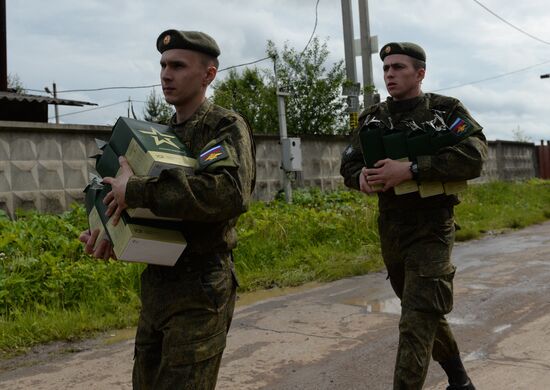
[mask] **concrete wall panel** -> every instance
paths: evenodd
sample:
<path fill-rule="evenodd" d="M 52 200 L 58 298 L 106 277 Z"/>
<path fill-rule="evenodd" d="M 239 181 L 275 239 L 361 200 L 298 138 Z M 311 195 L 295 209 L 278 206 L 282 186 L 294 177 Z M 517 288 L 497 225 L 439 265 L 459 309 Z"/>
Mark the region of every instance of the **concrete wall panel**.
<path fill-rule="evenodd" d="M 0 122 L 0 208 L 13 215 L 17 208 L 27 209 L 32 208 L 56 213 L 67 208 L 74 202 L 82 203 L 84 197 L 83 190 L 89 180 L 89 173 L 95 173 L 94 161 L 88 157 L 98 153 L 95 139 L 108 140 L 112 128 L 105 126 L 75 125 L 59 125 L 39 123 L 11 122 Z M 348 144 L 348 138 L 340 136 L 305 136 L 301 138 L 303 171 L 296 174 L 293 188 L 315 186 L 325 190 L 334 190 L 344 185 L 339 172 L 341 154 Z M 489 146 L 489 157 L 485 164 L 481 177 L 473 182 L 527 179 L 535 176 L 535 148 L 533 144 L 507 141 L 490 141 Z M 255 139 L 257 147 L 257 182 L 254 197 L 260 200 L 271 200 L 282 188 L 281 154 L 279 136 L 256 135 Z"/>

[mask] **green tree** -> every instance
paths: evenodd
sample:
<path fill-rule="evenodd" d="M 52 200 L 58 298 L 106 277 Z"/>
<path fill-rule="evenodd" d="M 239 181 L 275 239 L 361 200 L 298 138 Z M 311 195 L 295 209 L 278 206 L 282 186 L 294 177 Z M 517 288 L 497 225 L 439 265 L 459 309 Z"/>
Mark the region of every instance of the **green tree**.
<path fill-rule="evenodd" d="M 232 70 L 226 78 L 214 85 L 213 102 L 222 106 L 233 109 L 246 117 L 251 123 L 257 133 L 278 133 L 276 87 L 277 83 L 280 90 L 290 94 L 286 99 L 286 113 L 288 133 L 292 135 L 315 134 L 342 134 L 347 132 L 347 114 L 345 110 L 345 100 L 341 95 L 341 87 L 345 79 L 343 61 L 338 62 L 328 69 L 325 64 L 329 54 L 326 42 L 321 44 L 318 38 L 314 38 L 306 50 L 299 52 L 285 44 L 280 54 L 273 42 L 268 41 L 267 54 L 276 60 L 276 78 L 273 71 L 246 68 L 242 73 Z"/>
<path fill-rule="evenodd" d="M 154 89 L 149 95 L 146 100 L 146 104 L 143 111 L 143 119 L 146 121 L 168 125 L 171 118 L 174 113 L 173 107 L 164 101 L 164 99 L 156 94 Z"/>
<path fill-rule="evenodd" d="M 7 80 L 7 84 L 8 90 L 12 90 L 14 92 L 22 94 L 26 93 L 26 91 L 18 75 L 16 74 L 8 74 Z"/>
<path fill-rule="evenodd" d="M 267 51 L 270 56 L 277 59 L 277 80 L 279 84 L 279 88 L 290 94 L 287 98 L 286 105 L 287 126 L 290 134 L 341 134 L 347 132 L 346 123 L 347 114 L 345 108 L 345 98 L 341 96 L 341 87 L 345 79 L 345 71 L 342 59 L 328 70 L 325 64 L 329 54 L 326 41 L 322 45 L 316 36 L 307 48 L 300 53 L 285 44 L 280 54 L 273 42 L 269 41 Z"/>
<path fill-rule="evenodd" d="M 245 68 L 241 75 L 234 69 L 230 70 L 229 74 L 223 81 L 219 81 L 214 84 L 214 93 L 212 99 L 214 103 L 223 107 L 231 109 L 244 116 L 251 124 L 256 133 L 278 133 L 277 110 L 275 90 L 274 85 L 269 85 L 269 80 L 266 76 L 266 72 L 262 72 L 256 68 Z"/>

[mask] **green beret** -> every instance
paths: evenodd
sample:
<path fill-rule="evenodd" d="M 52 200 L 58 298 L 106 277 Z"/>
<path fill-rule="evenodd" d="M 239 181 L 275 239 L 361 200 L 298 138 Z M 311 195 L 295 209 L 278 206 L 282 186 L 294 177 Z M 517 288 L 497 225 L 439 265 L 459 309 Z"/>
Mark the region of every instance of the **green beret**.
<path fill-rule="evenodd" d="M 220 50 L 215 40 L 210 36 L 202 32 L 194 31 L 180 31 L 171 29 L 163 32 L 158 37 L 156 45 L 159 52 L 162 53 L 167 50 L 174 49 L 186 49 L 201 52 L 217 58 L 220 54 Z"/>
<path fill-rule="evenodd" d="M 380 52 L 380 57 L 383 61 L 386 56 L 394 54 L 403 54 L 417 59 L 426 62 L 426 55 L 424 49 L 418 45 L 414 43 L 408 42 L 391 42 L 383 46 Z"/>

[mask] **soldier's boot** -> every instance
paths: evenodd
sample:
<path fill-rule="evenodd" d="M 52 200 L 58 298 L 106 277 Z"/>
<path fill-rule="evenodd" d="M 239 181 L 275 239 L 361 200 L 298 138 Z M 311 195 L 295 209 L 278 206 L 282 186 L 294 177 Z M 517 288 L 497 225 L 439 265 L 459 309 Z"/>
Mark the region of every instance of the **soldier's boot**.
<path fill-rule="evenodd" d="M 468 380 L 468 382 L 464 385 L 457 385 L 453 384 L 448 386 L 446 389 L 447 390 L 476 390 L 475 386 L 474 386 L 470 380 Z"/>
<path fill-rule="evenodd" d="M 468 376 L 459 355 L 439 363 L 447 375 L 449 384 L 446 390 L 475 390 L 475 387 Z"/>

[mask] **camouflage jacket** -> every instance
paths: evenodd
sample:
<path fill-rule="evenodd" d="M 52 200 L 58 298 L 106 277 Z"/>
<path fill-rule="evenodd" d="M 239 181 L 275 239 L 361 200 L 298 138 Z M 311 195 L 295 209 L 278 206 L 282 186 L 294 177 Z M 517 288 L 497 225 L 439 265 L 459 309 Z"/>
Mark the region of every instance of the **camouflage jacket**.
<path fill-rule="evenodd" d="M 248 209 L 256 178 L 255 157 L 255 148 L 250 127 L 244 119 L 234 112 L 215 105 L 206 100 L 192 116 L 183 123 L 177 124 L 173 116 L 171 126 L 176 134 L 197 158 L 198 164 L 193 175 L 178 168 L 164 170 L 158 177 L 132 176 L 128 182 L 125 195 L 128 207 L 141 207 L 150 208 L 156 215 L 182 218 L 181 228 L 188 244 L 186 254 L 201 254 L 231 250 L 236 246 L 237 240 L 235 227 L 238 217 Z"/>
<path fill-rule="evenodd" d="M 487 155 L 487 143 L 481 127 L 472 117 L 459 100 L 453 98 L 431 93 L 426 93 L 414 98 L 403 101 L 394 101 L 390 97 L 384 102 L 371 106 L 361 113 L 359 120 L 360 125 L 368 118 L 375 118 L 398 128 L 401 123 L 413 121 L 419 123 L 433 120 L 437 113 L 449 128 L 457 121 L 463 120 L 469 128 L 469 136 L 455 145 L 441 148 L 435 155 L 427 155 L 417 156 L 419 181 L 439 181 L 443 182 L 474 179 L 480 175 L 483 161 Z M 449 207 L 458 203 L 458 198 L 454 195 L 447 195 L 443 194 L 425 198 L 421 198 L 417 192 L 398 196 L 391 189 L 383 193 L 379 193 L 379 207 L 381 211 L 391 209 L 419 209 Z M 364 165 L 364 161 L 360 146 L 358 130 L 352 136 L 351 143 L 343 152 L 340 172 L 344 178 L 345 185 L 351 188 L 359 189 L 359 175 Z"/>

